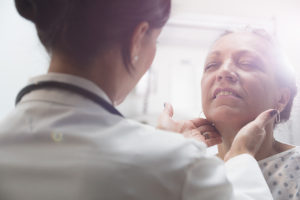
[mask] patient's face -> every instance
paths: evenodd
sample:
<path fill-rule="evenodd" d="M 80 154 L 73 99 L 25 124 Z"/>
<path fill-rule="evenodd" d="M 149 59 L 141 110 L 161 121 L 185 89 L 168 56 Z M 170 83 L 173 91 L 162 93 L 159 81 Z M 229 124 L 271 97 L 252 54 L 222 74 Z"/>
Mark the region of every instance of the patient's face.
<path fill-rule="evenodd" d="M 276 108 L 276 100 L 280 97 L 277 93 L 277 83 L 275 78 L 274 67 L 272 60 L 271 48 L 268 42 L 258 36 L 251 33 L 242 32 L 244 33 L 232 33 L 224 36 L 215 43 L 209 53 L 206 59 L 201 85 L 202 91 L 202 105 L 204 113 L 208 120 L 217 123 L 222 122 L 237 123 L 242 126 L 255 118 L 260 113 L 267 109 Z"/>

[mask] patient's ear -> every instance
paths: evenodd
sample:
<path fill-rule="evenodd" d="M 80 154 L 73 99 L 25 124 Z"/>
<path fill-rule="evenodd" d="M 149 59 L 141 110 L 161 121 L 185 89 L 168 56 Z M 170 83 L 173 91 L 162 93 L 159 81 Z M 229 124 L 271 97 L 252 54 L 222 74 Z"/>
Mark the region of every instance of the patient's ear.
<path fill-rule="evenodd" d="M 281 87 L 278 92 L 279 92 L 279 94 L 277 102 L 277 108 L 281 113 L 284 110 L 290 99 L 291 93 L 290 89 L 286 87 Z"/>

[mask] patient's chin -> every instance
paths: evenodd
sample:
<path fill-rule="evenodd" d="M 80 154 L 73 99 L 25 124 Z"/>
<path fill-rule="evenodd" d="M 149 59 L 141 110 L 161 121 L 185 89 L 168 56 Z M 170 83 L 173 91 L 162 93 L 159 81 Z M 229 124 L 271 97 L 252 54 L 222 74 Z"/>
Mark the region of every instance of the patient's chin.
<path fill-rule="evenodd" d="M 214 124 L 215 124 L 216 127 L 221 126 L 224 128 L 228 127 L 229 128 L 235 129 L 235 130 L 240 128 L 247 124 L 247 123 L 251 121 L 248 116 L 235 114 L 229 113 L 222 113 L 216 112 L 207 115 L 207 119 Z"/>

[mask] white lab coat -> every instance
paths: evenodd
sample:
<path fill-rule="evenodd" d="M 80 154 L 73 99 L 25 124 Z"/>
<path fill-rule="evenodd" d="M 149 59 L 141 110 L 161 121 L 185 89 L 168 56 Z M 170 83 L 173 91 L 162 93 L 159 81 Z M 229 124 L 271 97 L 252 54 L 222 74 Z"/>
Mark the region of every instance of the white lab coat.
<path fill-rule="evenodd" d="M 0 200 L 90 200 L 94 199 L 101 200 L 169 200 L 197 200 L 247 199 L 266 200 L 272 198 L 256 161 L 250 156 L 245 154 L 234 158 L 226 163 L 215 157 L 206 155 L 206 147 L 203 143 L 190 139 L 184 139 L 182 135 L 159 130 L 109 113 L 93 102 L 75 93 L 57 89 L 45 89 L 32 92 L 26 95 L 13 111 L 0 124 Z M 49 74 L 32 79 L 31 82 L 50 80 L 61 81 L 78 85 L 99 95 L 108 101 L 109 100 L 102 90 L 88 80 L 68 75 L 58 74 Z"/>

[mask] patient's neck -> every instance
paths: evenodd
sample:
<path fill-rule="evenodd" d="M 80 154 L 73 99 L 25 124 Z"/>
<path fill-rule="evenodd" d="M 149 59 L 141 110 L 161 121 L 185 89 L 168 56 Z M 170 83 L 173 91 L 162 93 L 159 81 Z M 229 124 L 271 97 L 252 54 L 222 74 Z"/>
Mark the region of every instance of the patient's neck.
<path fill-rule="evenodd" d="M 240 129 L 241 127 L 231 125 L 224 123 L 215 123 L 215 126 L 221 135 L 222 137 L 222 143 L 218 145 L 218 156 L 223 160 L 226 154 L 229 150 L 234 139 L 234 138 Z"/>
<path fill-rule="evenodd" d="M 287 150 L 293 148 L 294 146 L 282 143 L 275 140 L 273 134 L 273 128 L 271 124 L 270 126 L 266 128 L 267 133 L 264 141 L 254 158 L 258 161 L 268 157 Z M 236 135 L 242 127 L 231 125 L 233 124 L 215 124 L 216 127 L 222 136 L 223 143 L 222 141 L 222 143 L 218 145 L 218 156 L 222 159 L 224 159 L 224 157 L 231 147 L 231 145 Z"/>

